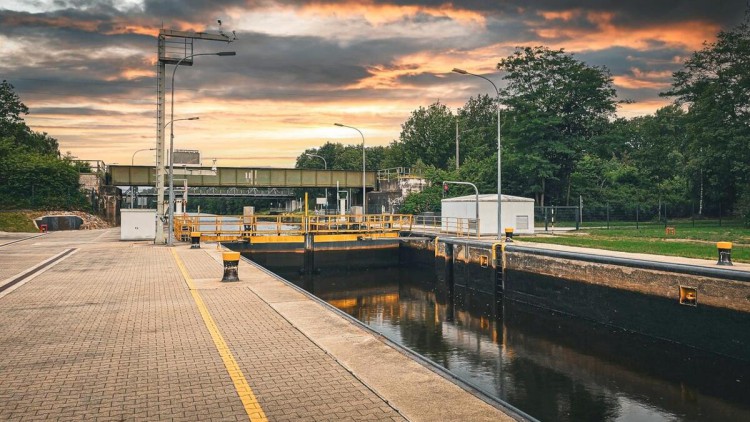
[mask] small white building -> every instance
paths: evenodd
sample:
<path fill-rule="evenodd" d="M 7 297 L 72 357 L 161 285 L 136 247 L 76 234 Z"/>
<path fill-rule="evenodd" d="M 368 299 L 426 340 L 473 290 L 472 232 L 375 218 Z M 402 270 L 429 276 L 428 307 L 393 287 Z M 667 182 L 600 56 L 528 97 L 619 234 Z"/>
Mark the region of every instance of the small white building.
<path fill-rule="evenodd" d="M 154 240 L 156 232 L 156 209 L 121 209 L 121 224 L 120 228 L 121 232 L 120 240 Z"/>
<path fill-rule="evenodd" d="M 507 195 L 502 195 L 502 231 L 506 228 L 513 228 L 515 234 L 534 234 L 534 199 Z M 441 216 L 444 224 L 449 228 L 453 224 L 450 220 L 463 219 L 474 219 L 476 215 L 476 195 L 468 195 L 441 200 L 442 210 Z M 488 235 L 497 234 L 497 194 L 480 194 L 478 198 L 479 206 L 480 235 Z M 475 232 L 472 225 L 472 232 Z"/>

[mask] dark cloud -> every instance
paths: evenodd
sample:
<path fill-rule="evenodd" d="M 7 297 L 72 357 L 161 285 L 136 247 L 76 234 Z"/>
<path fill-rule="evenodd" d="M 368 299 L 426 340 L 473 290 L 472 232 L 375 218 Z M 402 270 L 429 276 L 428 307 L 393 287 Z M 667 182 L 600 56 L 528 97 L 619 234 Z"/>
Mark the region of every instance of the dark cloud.
<path fill-rule="evenodd" d="M 607 49 L 575 53 L 574 57 L 592 66 L 606 66 L 613 75 L 631 73 L 631 68 L 649 69 L 653 71 L 665 71 L 663 70 L 675 71 L 681 67 L 681 64 L 675 62 L 674 58 L 687 54 L 684 50 L 673 48 L 662 48 L 646 50 L 636 49 L 624 47 L 613 47 Z"/>
<path fill-rule="evenodd" d="M 356 84 L 371 76 L 375 69 L 393 69 L 399 57 L 421 52 L 469 51 L 495 44 L 539 45 L 540 41 L 536 30 L 546 24 L 557 28 L 573 28 L 583 31 L 595 31 L 596 25 L 585 12 L 612 12 L 615 24 L 635 27 L 698 20 L 712 22 L 727 26 L 741 19 L 745 0 L 731 0 L 713 3 L 698 0 L 667 2 L 635 0 L 628 2 L 609 0 L 511 0 L 500 3 L 476 0 L 455 2 L 453 8 L 475 11 L 487 17 L 486 27 L 466 36 L 435 39 L 429 36 L 373 39 L 366 36 L 345 42 L 313 36 L 286 36 L 240 32 L 238 41 L 228 45 L 196 41 L 195 52 L 235 50 L 239 55 L 225 58 L 205 57 L 196 58 L 194 67 L 177 71 L 176 90 L 196 92 L 200 96 L 234 99 L 293 99 L 408 98 L 421 88 L 454 84 L 461 76 L 416 72 L 398 78 L 404 86 L 397 90 L 342 89 Z M 115 8 L 115 0 L 58 0 L 60 10 L 38 14 L 0 10 L 0 35 L 25 43 L 35 51 L 11 52 L 0 58 L 0 72 L 23 92 L 33 96 L 52 96 L 91 97 L 100 99 L 129 98 L 133 101 L 154 101 L 154 76 L 124 76 L 125 71 L 155 72 L 156 38 L 151 35 L 124 33 L 126 25 L 157 28 L 161 21 L 202 22 L 198 27 L 216 29 L 215 18 L 222 18 L 223 11 L 234 8 L 268 8 L 278 4 L 293 7 L 324 4 L 340 5 L 343 11 L 348 2 L 342 0 L 280 1 L 223 0 L 212 2 L 197 0 L 146 1 L 143 7 L 120 11 Z M 640 77 L 634 69 L 648 70 L 651 82 L 665 81 L 663 76 L 652 75 L 676 70 L 681 66 L 673 58 L 686 56 L 689 52 L 652 40 L 646 50 L 620 47 L 579 53 L 575 56 L 589 64 L 607 66 L 615 76 Z M 391 25 L 439 23 L 452 18 L 424 13 L 417 13 Z M 373 4 L 444 7 L 445 1 L 386 1 L 374 0 Z M 467 96 L 488 92 L 490 88 L 484 81 L 464 78 Z M 545 21 L 540 11 L 582 11 L 568 20 Z M 641 100 L 657 94 L 654 88 L 621 90 L 621 96 Z M 501 74 L 485 75 L 500 84 Z M 497 52 L 496 61 L 510 53 L 506 50 Z M 227 19 L 226 29 L 233 29 Z"/>
<path fill-rule="evenodd" d="M 262 5 L 263 2 L 259 2 L 243 0 L 213 0 L 209 2 L 202 0 L 146 0 L 144 3 L 144 14 L 166 20 L 187 18 L 195 21 L 196 17 L 206 20 L 206 24 L 216 25 L 216 19 L 221 19 L 224 10 L 231 8 L 241 8 L 250 9 Z"/>
<path fill-rule="evenodd" d="M 136 113 L 112 110 L 106 110 L 98 108 L 78 107 L 38 107 L 33 109 L 33 112 L 37 114 L 62 115 L 83 116 L 131 116 Z M 148 112 L 138 113 L 142 116 L 154 115 L 152 111 Z"/>

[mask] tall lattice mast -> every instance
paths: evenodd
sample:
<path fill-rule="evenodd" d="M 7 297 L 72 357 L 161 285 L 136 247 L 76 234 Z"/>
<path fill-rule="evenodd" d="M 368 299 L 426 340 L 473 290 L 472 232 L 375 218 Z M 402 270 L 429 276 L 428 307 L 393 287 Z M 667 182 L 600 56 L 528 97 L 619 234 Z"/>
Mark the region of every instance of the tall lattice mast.
<path fill-rule="evenodd" d="M 164 134 L 166 122 L 165 98 L 166 84 L 165 71 L 167 63 L 174 65 L 182 59 L 193 54 L 193 43 L 195 39 L 214 41 L 232 42 L 236 39 L 223 33 L 218 34 L 200 33 L 161 29 L 158 38 L 157 93 L 156 152 L 156 179 L 157 213 L 155 244 L 165 243 L 164 225 L 165 207 L 164 197 L 165 191 L 164 185 L 166 172 L 165 147 L 165 138 Z M 192 66 L 192 59 L 182 60 L 181 66 Z"/>

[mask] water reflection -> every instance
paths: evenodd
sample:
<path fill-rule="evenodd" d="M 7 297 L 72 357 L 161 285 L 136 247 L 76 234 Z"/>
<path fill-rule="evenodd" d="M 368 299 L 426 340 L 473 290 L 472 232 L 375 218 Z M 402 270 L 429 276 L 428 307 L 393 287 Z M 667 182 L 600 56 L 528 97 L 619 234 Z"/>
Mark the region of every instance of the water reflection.
<path fill-rule="evenodd" d="M 508 300 L 496 304 L 493 296 L 457 287 L 453 293 L 429 271 L 400 268 L 390 268 L 365 272 L 325 274 L 304 278 L 295 273 L 281 275 L 377 330 L 394 342 L 401 344 L 443 366 L 460 378 L 488 394 L 506 401 L 541 420 L 609 420 L 613 421 L 670 420 L 750 420 L 750 364 L 564 316 Z"/>

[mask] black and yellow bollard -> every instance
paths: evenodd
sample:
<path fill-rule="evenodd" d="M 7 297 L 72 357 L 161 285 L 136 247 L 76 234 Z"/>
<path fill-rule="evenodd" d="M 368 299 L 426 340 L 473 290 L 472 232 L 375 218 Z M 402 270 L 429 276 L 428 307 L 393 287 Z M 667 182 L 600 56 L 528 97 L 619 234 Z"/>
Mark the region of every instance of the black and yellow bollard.
<path fill-rule="evenodd" d="M 191 249 L 200 249 L 200 244 L 201 232 L 192 232 L 190 233 L 191 241 Z"/>
<path fill-rule="evenodd" d="M 731 242 L 717 242 L 718 256 L 718 260 L 717 265 L 732 266 L 731 256 L 732 244 Z"/>
<path fill-rule="evenodd" d="M 238 274 L 238 267 L 240 256 L 240 252 L 223 252 L 222 255 L 224 271 L 222 282 L 232 282 L 239 281 Z"/>
<path fill-rule="evenodd" d="M 513 235 L 514 229 L 511 227 L 506 227 L 505 230 L 505 241 L 508 242 L 513 242 L 512 237 L 513 239 Z"/>

